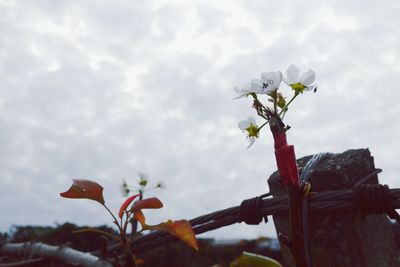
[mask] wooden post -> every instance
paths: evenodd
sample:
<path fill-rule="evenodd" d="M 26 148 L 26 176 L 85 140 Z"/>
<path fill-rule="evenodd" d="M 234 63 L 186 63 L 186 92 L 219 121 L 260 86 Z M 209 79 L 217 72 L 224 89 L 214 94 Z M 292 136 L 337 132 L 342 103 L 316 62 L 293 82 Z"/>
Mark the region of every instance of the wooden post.
<path fill-rule="evenodd" d="M 338 267 L 391 267 L 400 266 L 399 254 L 390 221 L 385 215 L 369 215 L 364 218 L 361 213 L 355 210 L 354 212 L 339 212 L 327 214 L 309 214 L 309 236 L 312 267 Z M 351 189 L 355 183 L 375 170 L 374 161 L 368 149 L 359 149 L 357 150 L 350 150 L 340 154 L 333 154 L 329 156 L 318 165 L 310 175 L 311 191 L 316 192 L 334 190 Z M 282 183 L 277 171 L 270 176 L 268 182 L 273 197 L 287 194 L 285 187 Z M 287 216 L 281 215 L 273 218 L 277 233 L 289 234 L 289 222 Z M 284 260 L 284 266 L 295 266 L 291 251 L 281 243 Z M 312 156 L 307 156 L 297 161 L 299 167 L 303 167 Z M 379 183 L 376 175 L 366 183 L 375 184 Z"/>

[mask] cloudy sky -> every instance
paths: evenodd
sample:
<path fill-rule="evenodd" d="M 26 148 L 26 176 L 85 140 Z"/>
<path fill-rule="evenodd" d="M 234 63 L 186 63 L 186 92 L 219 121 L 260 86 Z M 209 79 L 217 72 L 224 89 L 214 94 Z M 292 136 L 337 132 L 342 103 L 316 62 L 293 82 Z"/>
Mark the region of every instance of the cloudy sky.
<path fill-rule="evenodd" d="M 340 152 L 354 148 L 369 148 L 375 159 L 376 166 L 383 169 L 380 181 L 394 187 L 400 187 L 398 157 L 400 146 L 399 106 L 400 66 L 399 1 L 344 1 L 276 1 L 268 0 L 206 1 L 104 1 L 0 0 L 0 196 L 0 231 L 8 231 L 11 225 L 53 225 L 67 221 L 87 225 L 112 224 L 105 210 L 92 201 L 63 199 L 58 194 L 69 188 L 72 178 L 92 179 L 103 185 L 105 198 L 111 209 L 117 210 L 123 199 L 119 191 L 123 177 L 131 184 L 137 183 L 139 171 L 149 174 L 150 185 L 163 180 L 167 189 L 150 191 L 146 196 L 158 196 L 164 203 L 163 210 L 146 212 L 150 224 L 169 219 L 192 218 L 214 211 L 237 205 L 243 200 L 267 192 L 267 177 L 276 169 L 271 134 L 264 130 L 253 147 L 248 150 L 246 137 L 237 127 L 237 122 L 255 114 L 249 99 L 232 100 L 235 95 L 232 87 L 244 85 L 264 71 L 284 71 L 293 62 L 303 70 L 314 69 L 317 74 L 318 93 L 303 93 L 296 101 L 284 121 L 293 127 L 289 132 L 288 141 L 295 145 L 298 157 L 321 152 Z M 238 225 L 206 233 L 203 237 L 230 238 L 253 238 L 263 235 L 275 236 L 273 224 L 256 226 Z M 283 92 L 290 90 L 282 84 Z"/>

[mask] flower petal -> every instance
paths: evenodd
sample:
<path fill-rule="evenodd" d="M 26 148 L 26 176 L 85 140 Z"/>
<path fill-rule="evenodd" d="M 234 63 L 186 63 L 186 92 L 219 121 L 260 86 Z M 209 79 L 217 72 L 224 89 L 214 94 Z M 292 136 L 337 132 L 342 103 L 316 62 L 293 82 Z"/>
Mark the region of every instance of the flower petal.
<path fill-rule="evenodd" d="M 241 88 L 235 86 L 233 89 L 236 93 L 240 94 L 244 93 L 242 91 L 242 89 L 239 89 Z"/>
<path fill-rule="evenodd" d="M 282 81 L 283 80 L 283 76 L 281 71 L 278 71 L 276 75 L 277 75 L 276 79 L 277 87 L 279 87 L 279 85 Z"/>
<path fill-rule="evenodd" d="M 240 95 L 236 97 L 232 98 L 233 99 L 237 100 L 236 99 L 244 98 L 247 94 L 243 94 L 241 95 Z"/>
<path fill-rule="evenodd" d="M 299 79 L 300 71 L 298 67 L 292 64 L 292 65 L 289 66 L 286 73 L 287 73 L 287 78 L 285 82 L 285 83 L 289 84 L 293 84 L 299 82 Z"/>
<path fill-rule="evenodd" d="M 252 91 L 248 88 L 244 88 L 234 87 L 234 91 L 238 94 L 243 94 L 251 92 Z"/>
<path fill-rule="evenodd" d="M 249 144 L 247 148 L 247 149 L 251 147 L 254 143 L 256 139 L 256 137 L 249 137 Z"/>
<path fill-rule="evenodd" d="M 315 80 L 315 73 L 312 69 L 309 70 L 301 75 L 300 77 L 300 81 L 303 85 L 308 86 L 310 86 Z"/>
<path fill-rule="evenodd" d="M 263 83 L 268 84 L 270 80 L 275 80 L 276 78 L 276 76 L 274 72 L 265 72 L 261 73 L 261 80 Z"/>
<path fill-rule="evenodd" d="M 233 99 L 237 99 L 245 97 L 250 93 L 253 91 L 249 88 L 244 88 L 234 87 L 234 91 L 238 94 L 240 95 L 238 96 L 233 98 Z"/>
<path fill-rule="evenodd" d="M 250 125 L 251 123 L 247 120 L 243 120 L 239 122 L 238 125 L 239 129 L 240 129 L 244 132 L 246 132 L 246 130 Z"/>
<path fill-rule="evenodd" d="M 257 124 L 255 119 L 253 118 L 255 117 L 248 117 L 248 119 L 247 119 L 251 124 L 256 125 Z"/>
<path fill-rule="evenodd" d="M 283 77 L 282 72 L 280 71 L 277 72 L 279 80 L 282 81 Z"/>
<path fill-rule="evenodd" d="M 294 81 L 285 78 L 283 78 L 283 82 L 289 86 L 294 83 L 292 82 Z"/>
<path fill-rule="evenodd" d="M 262 82 L 267 84 L 272 80 L 279 83 L 282 81 L 282 73 L 279 71 L 275 72 L 263 72 L 261 75 L 261 80 Z"/>
<path fill-rule="evenodd" d="M 311 91 L 316 89 L 317 87 L 317 85 L 309 85 L 311 86 L 307 86 L 305 90 L 307 91 Z"/>
<path fill-rule="evenodd" d="M 262 93 L 270 94 L 270 93 L 278 88 L 282 80 L 282 73 L 279 71 L 275 72 L 263 72 L 261 75 L 261 79 L 265 88 L 263 88 Z"/>
<path fill-rule="evenodd" d="M 263 82 L 261 80 L 257 79 L 253 79 L 251 82 L 250 86 L 251 88 L 251 92 L 257 93 L 261 93 L 263 88 Z"/>

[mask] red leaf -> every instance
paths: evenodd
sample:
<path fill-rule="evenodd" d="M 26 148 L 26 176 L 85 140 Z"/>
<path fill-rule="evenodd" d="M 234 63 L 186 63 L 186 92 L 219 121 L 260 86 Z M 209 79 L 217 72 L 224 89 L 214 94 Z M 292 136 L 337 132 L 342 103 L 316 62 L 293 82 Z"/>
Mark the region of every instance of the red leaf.
<path fill-rule="evenodd" d="M 135 211 L 143 209 L 158 209 L 163 207 L 163 205 L 161 201 L 157 198 L 147 198 L 149 199 L 140 200 L 135 202 L 132 207 L 132 211 Z"/>
<path fill-rule="evenodd" d="M 136 210 L 138 211 L 134 211 L 134 216 L 135 220 L 136 220 L 141 224 L 142 228 L 145 228 L 146 226 L 145 221 L 145 217 L 142 211 L 140 210 Z"/>
<path fill-rule="evenodd" d="M 121 206 L 119 210 L 119 217 L 122 218 L 124 212 L 130 204 L 136 197 L 140 196 L 140 194 L 137 194 L 132 196 L 128 198 L 127 198 Z"/>
<path fill-rule="evenodd" d="M 169 220 L 166 222 L 162 223 L 158 225 L 147 227 L 150 229 L 160 230 L 168 232 L 173 235 L 185 242 L 186 244 L 190 246 L 196 250 L 198 250 L 198 245 L 197 240 L 193 231 L 192 227 L 188 221 L 186 220 L 181 220 L 175 221 Z"/>
<path fill-rule="evenodd" d="M 102 186 L 95 182 L 87 180 L 84 180 L 74 179 L 72 184 L 68 191 L 59 194 L 63 197 L 68 198 L 81 198 L 94 200 L 104 205 L 105 202 L 102 194 L 103 188 Z"/>

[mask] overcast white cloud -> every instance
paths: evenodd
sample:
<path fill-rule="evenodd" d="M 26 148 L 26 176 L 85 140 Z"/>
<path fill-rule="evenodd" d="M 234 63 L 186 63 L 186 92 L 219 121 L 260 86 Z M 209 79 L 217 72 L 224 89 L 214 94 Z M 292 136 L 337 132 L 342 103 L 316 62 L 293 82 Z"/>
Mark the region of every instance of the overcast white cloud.
<path fill-rule="evenodd" d="M 70 186 L 72 178 L 94 179 L 104 186 L 106 200 L 115 211 L 123 199 L 118 191 L 123 177 L 132 184 L 138 180 L 138 170 L 149 174 L 151 182 L 164 181 L 168 187 L 164 190 L 152 191 L 148 195 L 157 195 L 166 204 L 163 210 L 149 213 L 149 221 L 157 222 L 169 218 L 190 218 L 239 204 L 244 199 L 265 193 L 268 189 L 266 179 L 275 169 L 272 139 L 266 130 L 251 149 L 247 150 L 247 141 L 237 127 L 238 121 L 254 114 L 249 99 L 231 100 L 236 95 L 231 88 L 244 84 L 264 71 L 285 70 L 291 62 L 304 69 L 312 68 L 317 72 L 318 94 L 303 94 L 293 106 L 285 121 L 292 126 L 288 140 L 295 145 L 298 157 L 319 152 L 340 152 L 353 148 L 370 148 L 377 166 L 384 169 L 380 180 L 394 187 L 399 187 L 397 156 L 400 146 L 396 138 L 400 133 L 398 104 L 400 83 L 399 50 L 400 45 L 399 22 L 400 2 L 392 0 L 383 4 L 376 1 L 156 1 L 0 1 L 0 192 L 2 204 L 0 208 L 0 231 L 7 231 L 12 224 L 29 224 L 48 225 L 70 221 L 81 224 L 112 224 L 106 212 L 94 202 L 62 199 L 58 194 Z M 236 225 L 208 233 L 202 236 L 222 238 L 252 238 L 262 235 L 275 235 L 272 222 L 261 226 Z"/>

